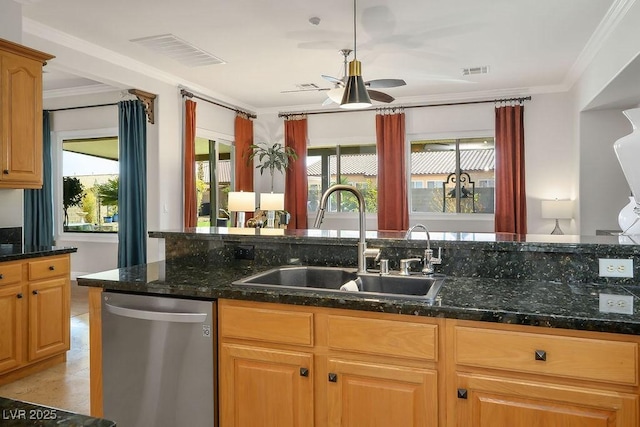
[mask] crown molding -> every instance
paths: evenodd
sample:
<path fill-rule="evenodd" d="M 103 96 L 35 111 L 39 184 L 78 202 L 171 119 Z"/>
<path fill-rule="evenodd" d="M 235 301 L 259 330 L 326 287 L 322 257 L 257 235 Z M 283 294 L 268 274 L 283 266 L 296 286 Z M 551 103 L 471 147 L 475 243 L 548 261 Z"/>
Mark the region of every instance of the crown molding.
<path fill-rule="evenodd" d="M 607 39 L 634 4 L 636 0 L 615 0 L 585 45 L 583 49 L 565 77 L 563 85 L 571 88 L 579 78 L 592 61 Z"/>

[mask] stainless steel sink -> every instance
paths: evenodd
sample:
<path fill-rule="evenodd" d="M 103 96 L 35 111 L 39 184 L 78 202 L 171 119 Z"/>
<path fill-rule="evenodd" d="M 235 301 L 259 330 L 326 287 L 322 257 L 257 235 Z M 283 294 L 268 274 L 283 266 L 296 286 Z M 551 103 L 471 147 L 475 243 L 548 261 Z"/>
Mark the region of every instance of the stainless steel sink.
<path fill-rule="evenodd" d="M 445 277 L 441 275 L 435 275 L 425 276 L 421 275 L 409 276 L 404 276 L 397 274 L 381 275 L 377 273 L 357 273 L 355 269 L 332 267 L 298 266 L 285 266 L 276 268 L 233 282 L 233 285 L 278 288 L 311 288 L 315 290 L 338 292 L 348 292 L 356 295 L 360 294 L 364 297 L 382 296 L 387 297 L 392 296 L 434 301 L 444 282 Z M 358 291 L 340 291 L 341 286 L 352 280 L 358 285 Z"/>

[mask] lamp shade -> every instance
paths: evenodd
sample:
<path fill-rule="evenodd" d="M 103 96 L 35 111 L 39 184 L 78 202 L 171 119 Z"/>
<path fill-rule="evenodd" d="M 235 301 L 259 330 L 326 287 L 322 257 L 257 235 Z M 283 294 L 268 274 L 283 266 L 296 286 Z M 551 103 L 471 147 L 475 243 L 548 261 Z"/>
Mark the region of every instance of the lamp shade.
<path fill-rule="evenodd" d="M 260 209 L 267 211 L 276 211 L 284 209 L 284 193 L 260 193 Z"/>
<path fill-rule="evenodd" d="M 569 219 L 573 218 L 574 204 L 573 200 L 544 200 L 540 203 L 542 203 L 541 214 L 542 218 L 551 219 Z"/>
<path fill-rule="evenodd" d="M 235 212 L 240 212 L 255 211 L 255 192 L 229 192 L 228 199 L 228 210 Z"/>
<path fill-rule="evenodd" d="M 361 63 L 355 59 L 349 63 L 349 76 L 345 88 L 340 107 L 347 109 L 361 109 L 370 107 L 372 104 L 361 74 Z"/>

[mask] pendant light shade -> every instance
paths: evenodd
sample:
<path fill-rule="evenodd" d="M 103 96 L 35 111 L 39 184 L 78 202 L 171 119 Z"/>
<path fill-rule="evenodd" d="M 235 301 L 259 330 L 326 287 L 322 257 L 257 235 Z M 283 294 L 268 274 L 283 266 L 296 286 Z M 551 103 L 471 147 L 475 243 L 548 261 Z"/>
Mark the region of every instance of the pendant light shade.
<path fill-rule="evenodd" d="M 354 41 L 354 60 L 349 62 L 349 73 L 340 107 L 346 109 L 362 109 L 370 107 L 372 104 L 361 73 L 361 62 L 357 60 L 356 16 L 357 8 L 356 0 L 353 1 L 353 19 Z"/>
<path fill-rule="evenodd" d="M 349 63 L 349 75 L 343 95 L 340 107 L 347 109 L 358 109 L 367 108 L 372 105 L 369 95 L 361 75 L 361 62 L 355 59 Z"/>

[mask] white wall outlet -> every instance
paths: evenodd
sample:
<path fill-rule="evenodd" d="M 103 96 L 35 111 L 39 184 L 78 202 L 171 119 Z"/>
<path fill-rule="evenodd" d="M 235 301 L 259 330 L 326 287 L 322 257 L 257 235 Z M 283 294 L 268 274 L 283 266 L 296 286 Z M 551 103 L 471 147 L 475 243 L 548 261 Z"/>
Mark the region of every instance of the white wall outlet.
<path fill-rule="evenodd" d="M 599 258 L 599 277 L 624 277 L 633 278 L 633 259 L 605 259 Z"/>
<path fill-rule="evenodd" d="M 627 295 L 623 295 L 609 294 L 599 293 L 599 308 L 600 312 L 616 313 L 625 314 L 633 314 L 633 303 L 634 299 L 633 296 Z"/>

